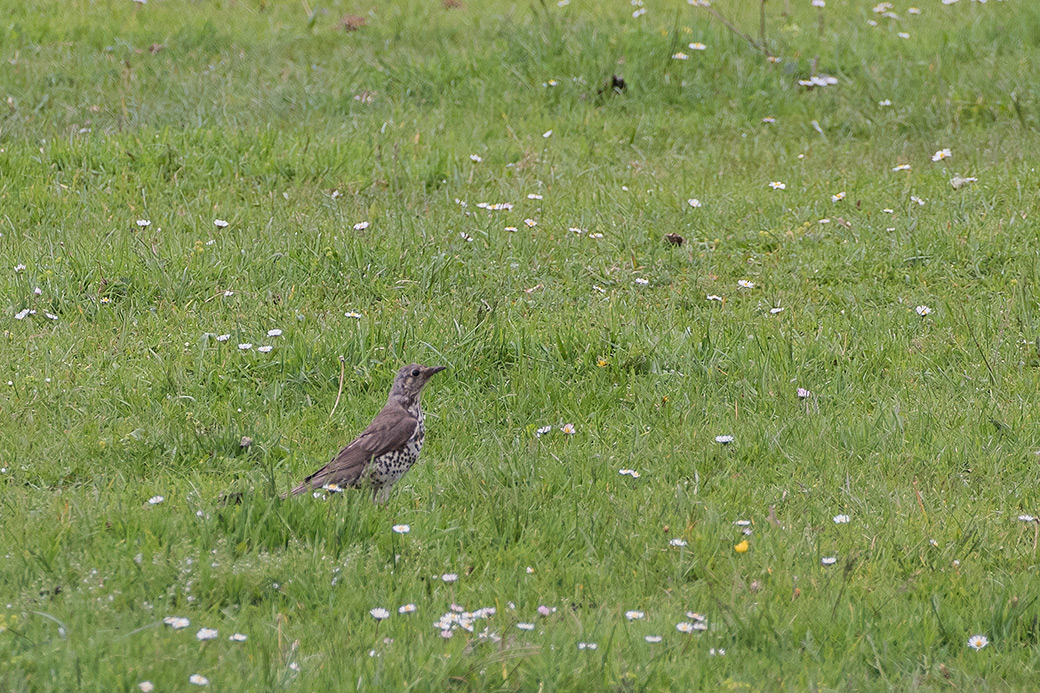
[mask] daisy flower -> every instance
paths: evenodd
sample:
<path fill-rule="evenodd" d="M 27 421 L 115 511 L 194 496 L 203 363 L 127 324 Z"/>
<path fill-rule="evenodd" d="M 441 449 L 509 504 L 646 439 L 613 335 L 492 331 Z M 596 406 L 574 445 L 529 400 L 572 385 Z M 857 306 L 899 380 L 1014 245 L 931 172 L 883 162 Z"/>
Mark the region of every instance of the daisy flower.
<path fill-rule="evenodd" d="M 644 639 L 648 643 L 660 643 L 662 640 L 662 636 L 658 635 L 646 635 Z"/>
<path fill-rule="evenodd" d="M 635 479 L 640 477 L 640 473 L 633 469 L 623 469 L 619 470 L 619 475 L 626 475 L 630 476 Z"/>
<path fill-rule="evenodd" d="M 516 628 L 526 631 L 533 631 L 535 627 L 535 623 L 521 622 L 516 624 Z"/>
<path fill-rule="evenodd" d="M 731 435 L 719 435 L 715 437 L 715 442 L 721 444 L 728 444 L 734 442 L 734 437 Z"/>
<path fill-rule="evenodd" d="M 268 353 L 272 351 L 273 347 L 269 345 L 263 345 L 265 346 L 260 346 L 257 350 L 262 353 Z"/>
<path fill-rule="evenodd" d="M 951 150 L 948 148 L 944 148 L 935 152 L 932 156 L 932 161 L 935 162 L 947 159 L 952 156 Z"/>
<path fill-rule="evenodd" d="M 366 229 L 370 226 L 370 222 L 366 221 L 361 222 L 357 223 L 352 227 L 356 231 L 362 231 Z"/>
<path fill-rule="evenodd" d="M 649 285 L 649 281 L 647 279 L 640 277 L 639 277 L 635 279 L 635 283 L 636 283 L 643 286 Z"/>
<path fill-rule="evenodd" d="M 527 195 L 527 199 L 530 200 L 542 200 L 543 198 L 542 194 L 531 193 Z"/>
<path fill-rule="evenodd" d="M 762 118 L 762 122 L 766 124 L 772 124 L 776 122 L 775 118 L 770 116 L 769 116 Z"/>
<path fill-rule="evenodd" d="M 154 685 L 149 681 L 143 681 L 138 684 L 138 689 L 144 693 L 151 693 L 154 689 Z"/>
<path fill-rule="evenodd" d="M 676 629 L 680 632 L 688 634 L 693 632 L 693 624 L 688 622 L 681 622 L 676 625 Z"/>
<path fill-rule="evenodd" d="M 811 396 L 811 392 L 805 388 L 799 387 L 796 392 L 798 398 L 802 399 L 807 398 Z"/>
<path fill-rule="evenodd" d="M 238 346 L 239 349 L 244 351 L 252 349 L 253 345 L 250 343 L 240 343 Z"/>
<path fill-rule="evenodd" d="M 915 308 L 916 312 L 919 316 L 924 317 L 932 313 L 932 309 L 926 305 L 920 305 Z"/>
<path fill-rule="evenodd" d="M 891 100 L 887 99 L 886 99 L 879 101 L 879 106 L 883 107 L 887 107 L 892 105 L 892 104 Z"/>
<path fill-rule="evenodd" d="M 905 171 L 912 169 L 910 164 L 899 164 L 890 170 L 894 172 Z"/>
<path fill-rule="evenodd" d="M 737 282 L 740 287 L 749 289 L 753 289 L 755 286 L 754 282 L 742 279 Z"/>
<path fill-rule="evenodd" d="M 970 637 L 968 641 L 968 646 L 977 651 L 981 650 L 989 644 L 988 638 L 984 635 L 978 634 Z"/>
<path fill-rule="evenodd" d="M 160 504 L 164 501 L 164 497 L 160 495 L 152 496 L 148 501 L 149 504 L 154 505 Z"/>
<path fill-rule="evenodd" d="M 470 160 L 476 163 L 480 163 L 484 160 L 479 155 L 475 154 L 471 154 L 469 158 L 470 158 Z"/>
<path fill-rule="evenodd" d="M 240 633 L 235 633 L 228 637 L 228 641 L 239 642 L 243 642 L 247 640 L 247 635 Z"/>
<path fill-rule="evenodd" d="M 643 611 L 634 610 L 630 610 L 625 612 L 625 618 L 630 621 L 636 620 L 644 618 L 645 614 Z"/>
<path fill-rule="evenodd" d="M 829 566 L 836 563 L 837 558 L 832 556 L 833 557 L 821 557 L 821 564 L 825 566 Z"/>
<path fill-rule="evenodd" d="M 850 522 L 850 516 L 846 514 L 840 514 L 833 517 L 833 522 L 836 524 L 846 524 Z"/>
<path fill-rule="evenodd" d="M 551 432 L 552 430 L 552 426 L 545 426 L 537 429 L 536 432 L 536 437 L 540 437 Z"/>
<path fill-rule="evenodd" d="M 843 191 L 838 193 L 831 196 L 832 202 L 836 203 L 842 200 L 846 197 L 846 193 Z"/>
<path fill-rule="evenodd" d="M 714 301 L 721 302 L 723 301 L 723 297 L 716 295 L 714 295 L 710 294 L 706 297 L 708 301 Z"/>
<path fill-rule="evenodd" d="M 669 541 L 669 544 L 674 547 L 684 547 L 688 545 L 686 541 L 680 538 L 674 538 Z"/>
<path fill-rule="evenodd" d="M 577 646 L 579 650 L 596 650 L 598 646 L 596 642 L 578 642 Z"/>
<path fill-rule="evenodd" d="M 391 527 L 393 532 L 400 534 L 406 534 L 410 532 L 410 526 L 407 524 L 397 524 Z"/>
<path fill-rule="evenodd" d="M 370 610 L 370 614 L 376 621 L 380 621 L 390 617 L 390 613 L 387 609 L 379 607 Z"/>
<path fill-rule="evenodd" d="M 457 581 L 458 575 L 454 573 L 446 573 L 441 576 L 441 579 L 443 582 L 450 583 Z"/>
<path fill-rule="evenodd" d="M 689 58 L 688 57 L 685 53 L 681 52 L 676 52 L 676 53 L 672 55 L 672 59 L 677 60 L 686 60 Z"/>
<path fill-rule="evenodd" d="M 698 42 L 694 42 L 689 44 L 689 49 L 697 51 L 702 51 L 706 50 L 707 46 L 705 44 Z"/>
<path fill-rule="evenodd" d="M 225 220 L 221 219 L 215 219 L 213 223 L 216 227 L 220 228 L 224 228 L 228 226 L 229 222 Z"/>
<path fill-rule="evenodd" d="M 137 226 L 141 228 L 145 228 L 149 226 L 151 224 L 150 220 L 141 219 L 136 221 Z"/>
<path fill-rule="evenodd" d="M 529 218 L 525 218 L 524 221 L 525 225 L 529 227 L 529 228 L 533 228 L 537 226 L 537 221 L 533 219 Z"/>
<path fill-rule="evenodd" d="M 345 313 L 345 317 L 357 319 L 361 319 L 363 317 L 362 314 L 355 311 L 349 311 Z"/>
<path fill-rule="evenodd" d="M 409 603 L 401 606 L 398 610 L 399 614 L 407 614 L 415 612 L 417 610 L 417 606 L 413 603 Z"/>
<path fill-rule="evenodd" d="M 344 490 L 338 484 L 332 483 L 327 483 L 322 486 L 323 490 L 325 490 L 331 493 L 340 493 Z"/>
<path fill-rule="evenodd" d="M 225 342 L 229 340 L 231 335 L 229 334 L 221 334 L 216 337 L 217 342 Z"/>
<path fill-rule="evenodd" d="M 1023 522 L 1033 522 L 1037 519 L 1033 516 L 1028 514 L 1020 514 L 1017 519 Z"/>
<path fill-rule="evenodd" d="M 695 208 L 700 208 L 703 204 L 698 200 L 700 199 L 692 198 L 687 200 L 690 207 Z"/>
<path fill-rule="evenodd" d="M 197 639 L 201 641 L 215 639 L 218 635 L 217 629 L 203 628 L 198 631 L 196 635 Z"/>
<path fill-rule="evenodd" d="M 183 617 L 166 617 L 163 622 L 175 630 L 179 630 L 188 627 L 190 624 L 190 620 Z"/>
<path fill-rule="evenodd" d="M 204 676 L 200 674 L 194 674 L 189 677 L 189 682 L 194 685 L 201 686 L 205 686 L 209 684 L 209 679 Z"/>
<path fill-rule="evenodd" d="M 571 423 L 567 423 L 561 428 L 561 432 L 568 435 L 573 435 L 576 431 L 575 426 Z"/>
<path fill-rule="evenodd" d="M 771 181 L 769 184 L 770 187 L 775 190 L 782 190 L 786 189 L 786 184 L 780 181 Z"/>

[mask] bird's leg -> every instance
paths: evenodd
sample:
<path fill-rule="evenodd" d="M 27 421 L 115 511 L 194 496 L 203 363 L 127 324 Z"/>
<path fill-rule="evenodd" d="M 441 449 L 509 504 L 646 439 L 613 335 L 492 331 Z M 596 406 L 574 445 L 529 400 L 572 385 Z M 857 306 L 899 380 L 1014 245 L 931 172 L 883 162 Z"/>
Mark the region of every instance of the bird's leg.
<path fill-rule="evenodd" d="M 375 491 L 373 500 L 374 504 L 381 505 L 385 504 L 389 499 L 391 489 L 391 485 L 384 485 Z"/>

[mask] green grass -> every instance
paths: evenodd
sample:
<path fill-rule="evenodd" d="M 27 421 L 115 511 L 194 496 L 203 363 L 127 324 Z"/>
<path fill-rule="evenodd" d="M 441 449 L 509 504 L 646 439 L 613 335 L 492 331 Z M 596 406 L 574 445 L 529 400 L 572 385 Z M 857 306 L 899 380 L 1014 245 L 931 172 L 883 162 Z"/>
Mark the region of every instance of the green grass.
<path fill-rule="evenodd" d="M 213 690 L 932 690 L 1032 690 L 1040 673 L 1037 526 L 1016 517 L 1040 511 L 1040 305 L 1039 301 L 1040 5 L 1023 1 L 945 4 L 921 0 L 922 14 L 881 18 L 867 1 L 828 0 L 822 32 L 809 1 L 767 3 L 767 40 L 776 65 L 701 10 L 675 0 L 647 0 L 643 18 L 626 2 L 469 2 L 455 10 L 432 1 L 296 3 L 72 0 L 61 4 L 0 0 L 0 321 L 0 690 L 32 690 L 187 690 L 191 673 L 207 675 Z M 320 500 L 276 498 L 364 428 L 383 402 L 396 368 L 412 360 L 451 366 L 426 389 L 427 441 L 422 460 L 380 508 L 358 492 Z M 446 641 L 432 624 L 454 604 L 498 612 Z M 757 3 L 718 0 L 713 6 L 757 38 Z M 675 629 L 688 609 L 706 614 L 711 629 L 687 636 Z M 814 61 L 839 84 L 811 91 L 799 86 Z M 622 96 L 598 93 L 614 72 L 630 85 Z M 753 521 L 749 551 L 739 554 L 740 518 Z M 344 14 L 366 17 L 359 31 L 341 29 Z M 241 506 L 216 502 L 226 491 L 245 491 Z M 484 212 L 476 203 L 512 202 L 512 211 Z M 191 619 L 184 631 L 161 625 L 168 615 Z M 347 367 L 341 400 L 332 418 L 343 355 Z M 976 176 L 979 182 L 954 191 L 951 176 Z M 992 643 L 977 653 L 966 642 L 978 632 Z M 215 641 L 195 640 L 200 627 L 219 629 Z M 393 613 L 378 625 L 368 612 L 378 606 Z"/>

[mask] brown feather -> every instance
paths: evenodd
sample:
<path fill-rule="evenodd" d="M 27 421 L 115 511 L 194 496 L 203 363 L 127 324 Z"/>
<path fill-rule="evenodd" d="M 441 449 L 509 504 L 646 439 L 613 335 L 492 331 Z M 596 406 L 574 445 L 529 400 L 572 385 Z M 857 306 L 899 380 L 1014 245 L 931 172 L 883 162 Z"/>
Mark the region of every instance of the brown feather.
<path fill-rule="evenodd" d="M 329 464 L 305 478 L 303 482 L 290 491 L 295 495 L 332 483 L 345 487 L 357 486 L 360 481 L 367 465 L 374 458 L 403 447 L 414 433 L 418 422 L 409 412 L 395 402 L 389 402 L 379 413 L 368 427 L 351 443 L 339 451 Z"/>

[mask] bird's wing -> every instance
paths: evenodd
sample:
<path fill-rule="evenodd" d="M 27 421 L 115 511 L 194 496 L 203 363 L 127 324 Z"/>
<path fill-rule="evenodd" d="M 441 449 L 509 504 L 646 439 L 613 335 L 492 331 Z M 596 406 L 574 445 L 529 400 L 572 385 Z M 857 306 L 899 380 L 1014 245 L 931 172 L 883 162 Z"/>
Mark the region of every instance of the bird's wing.
<path fill-rule="evenodd" d="M 339 451 L 329 464 L 305 478 L 306 479 L 292 490 L 292 494 L 297 494 L 332 483 L 344 486 L 356 485 L 369 461 L 387 452 L 403 447 L 415 432 L 417 424 L 417 419 L 404 410 L 396 407 L 392 409 L 384 408 L 368 427 L 351 443 Z"/>

